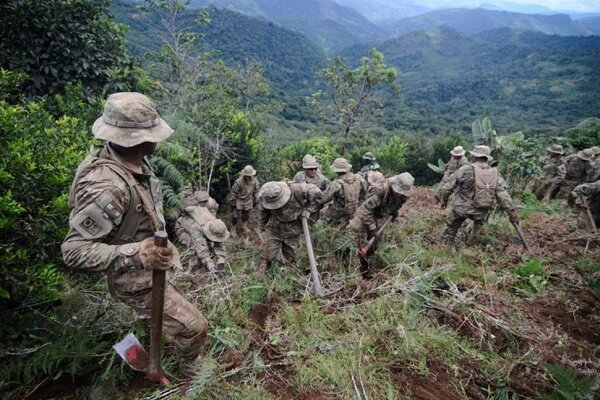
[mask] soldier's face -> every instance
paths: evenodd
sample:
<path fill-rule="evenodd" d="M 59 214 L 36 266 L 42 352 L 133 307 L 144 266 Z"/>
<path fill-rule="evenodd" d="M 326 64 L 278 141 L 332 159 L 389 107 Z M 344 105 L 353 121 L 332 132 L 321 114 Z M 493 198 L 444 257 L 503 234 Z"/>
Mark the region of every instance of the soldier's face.
<path fill-rule="evenodd" d="M 149 142 L 145 142 L 141 144 L 140 145 L 144 154 L 145 155 L 149 155 L 153 154 L 156 148 L 157 145 L 158 144 Z"/>
<path fill-rule="evenodd" d="M 247 182 L 247 183 L 252 181 L 252 176 L 248 176 L 244 175 L 243 178 L 244 181 Z"/>
<path fill-rule="evenodd" d="M 317 171 L 317 169 L 315 168 L 311 168 L 309 169 L 305 169 L 305 171 L 306 175 L 310 178 L 312 178 L 316 177 Z"/>

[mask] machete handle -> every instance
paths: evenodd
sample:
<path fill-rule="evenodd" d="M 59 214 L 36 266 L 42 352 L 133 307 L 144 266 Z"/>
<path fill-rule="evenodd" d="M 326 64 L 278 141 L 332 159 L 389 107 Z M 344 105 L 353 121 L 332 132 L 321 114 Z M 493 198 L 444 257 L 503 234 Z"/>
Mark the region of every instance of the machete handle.
<path fill-rule="evenodd" d="M 168 245 L 168 235 L 166 231 L 156 231 L 154 234 L 154 244 L 159 247 L 167 247 Z"/>

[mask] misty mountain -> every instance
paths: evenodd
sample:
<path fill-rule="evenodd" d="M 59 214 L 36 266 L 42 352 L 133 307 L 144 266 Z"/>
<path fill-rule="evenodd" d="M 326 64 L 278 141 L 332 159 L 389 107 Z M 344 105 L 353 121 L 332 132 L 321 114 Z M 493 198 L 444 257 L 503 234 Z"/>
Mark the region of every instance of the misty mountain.
<path fill-rule="evenodd" d="M 593 34 L 600 35 L 600 16 L 596 16 L 592 17 L 586 17 L 579 20 L 579 22 L 583 24 L 591 30 L 591 31 L 595 33 Z"/>
<path fill-rule="evenodd" d="M 459 8 L 433 11 L 399 21 L 391 26 L 392 32 L 396 35 L 413 31 L 427 30 L 445 26 L 461 32 L 474 33 L 504 27 L 517 30 L 528 30 L 541 32 L 547 34 L 554 34 L 564 36 L 580 36 L 593 34 L 592 30 L 586 25 L 578 21 L 573 21 L 569 15 L 565 14 L 546 15 L 536 14 L 525 14 L 512 12 L 482 9 L 463 9 Z"/>
<path fill-rule="evenodd" d="M 514 31 L 504 28 L 473 34 L 462 33 L 447 27 L 426 31 L 414 32 L 377 44 L 377 49 L 385 54 L 385 63 L 399 68 L 400 97 L 389 100 L 392 111 L 386 114 L 385 126 L 389 129 L 406 129 L 428 131 L 435 134 L 451 132 L 456 129 L 467 130 L 475 116 L 487 115 L 506 132 L 519 130 L 528 126 L 536 126 L 543 134 L 545 127 L 567 126 L 588 115 L 600 115 L 600 97 L 596 95 L 600 87 L 600 36 L 574 37 L 550 35 L 528 31 Z M 346 50 L 344 54 L 354 65 L 374 45 L 360 45 Z"/>
<path fill-rule="evenodd" d="M 368 1 L 360 0 L 335 0 L 337 3 L 354 9 L 371 21 L 378 23 L 393 20 L 397 20 L 413 16 L 427 12 L 429 9 L 409 0 L 372 0 Z"/>
<path fill-rule="evenodd" d="M 302 32 L 328 52 L 333 52 L 350 45 L 357 43 L 384 38 L 385 34 L 381 28 L 367 20 L 364 16 L 352 8 L 346 7 L 331 0 L 193 0 L 189 7 L 204 7 L 210 5 L 220 8 L 224 8 L 251 15 L 263 17 L 286 27 Z"/>

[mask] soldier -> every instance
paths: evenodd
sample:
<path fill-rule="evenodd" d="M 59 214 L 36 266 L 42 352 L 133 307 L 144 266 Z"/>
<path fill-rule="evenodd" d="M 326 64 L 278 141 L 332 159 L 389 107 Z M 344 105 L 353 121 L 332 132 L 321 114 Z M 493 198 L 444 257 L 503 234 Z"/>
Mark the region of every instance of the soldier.
<path fill-rule="evenodd" d="M 590 148 L 593 154 L 593 158 L 591 161 L 590 165 L 586 170 L 586 174 L 584 180 L 588 183 L 594 182 L 600 179 L 600 146 L 594 146 Z"/>
<path fill-rule="evenodd" d="M 214 198 L 212 198 L 206 190 L 199 190 L 193 191 L 193 185 L 189 184 L 184 187 L 182 191 L 179 195 L 182 200 L 184 207 L 190 207 L 195 206 L 204 207 L 208 209 L 215 217 L 218 211 L 219 205 Z"/>
<path fill-rule="evenodd" d="M 593 183 L 586 183 L 576 186 L 570 195 L 569 200 L 570 204 L 575 205 L 578 210 L 578 222 L 577 229 L 583 231 L 594 232 L 594 226 L 593 226 L 588 213 L 588 208 L 591 213 L 596 229 L 600 223 L 600 179 Z"/>
<path fill-rule="evenodd" d="M 261 269 L 269 269 L 273 261 L 280 261 L 283 265 L 294 260 L 299 247 L 299 241 L 303 231 L 301 218 L 309 218 L 311 212 L 318 208 L 322 193 L 320 189 L 313 184 L 295 183 L 282 181 L 265 183 L 259 191 L 259 202 L 261 209 L 261 221 L 265 229 L 261 259 Z"/>
<path fill-rule="evenodd" d="M 538 185 L 535 191 L 535 194 L 539 201 L 547 197 L 550 200 L 554 199 L 557 195 L 561 184 L 565 177 L 566 169 L 564 162 L 564 151 L 562 146 L 558 144 L 553 144 L 547 148 L 548 158 L 543 168 L 545 176 L 543 180 Z"/>
<path fill-rule="evenodd" d="M 163 200 L 159 182 L 145 156 L 152 154 L 157 143 L 166 139 L 174 132 L 159 116 L 152 101 L 140 93 L 117 93 L 109 96 L 105 105 L 103 115 L 95 121 L 92 130 L 94 136 L 108 142 L 84 160 L 78 168 L 69 196 L 71 211 L 69 221 L 70 229 L 61 247 L 65 263 L 71 267 L 106 273 L 109 291 L 117 299 L 133 308 L 143 318 L 150 318 L 151 306 L 152 270 L 169 270 L 179 263 L 179 255 L 170 241 L 166 249 L 154 245 L 153 232 L 164 229 Z M 167 285 L 164 300 L 163 324 L 167 334 L 174 339 L 175 354 L 179 361 L 182 375 L 192 376 L 201 359 L 199 355 L 207 333 L 207 321 L 198 309 L 186 300 L 171 286 Z"/>
<path fill-rule="evenodd" d="M 372 152 L 366 152 L 362 157 L 361 164 L 361 168 L 359 173 L 366 181 L 370 171 L 379 171 L 381 166 L 376 162 L 376 158 Z"/>
<path fill-rule="evenodd" d="M 229 198 L 233 209 L 233 224 L 236 229 L 236 233 L 248 234 L 249 230 L 247 224 L 250 217 L 250 213 L 254 209 L 258 202 L 258 194 L 260 187 L 258 180 L 255 177 L 256 171 L 251 165 L 247 165 L 243 169 L 240 177 L 237 178 L 231 190 Z"/>
<path fill-rule="evenodd" d="M 226 252 L 224 246 L 224 242 L 228 239 L 230 235 L 223 221 L 216 218 L 206 207 L 193 206 L 185 208 L 182 214 L 178 219 L 176 223 L 175 229 L 177 236 L 181 243 L 191 250 L 196 257 L 192 257 L 191 266 L 194 267 L 200 265 L 204 267 L 210 272 L 219 274 L 223 273 L 226 260 Z M 216 258 L 216 263 L 212 260 Z"/>
<path fill-rule="evenodd" d="M 358 174 L 352 173 L 352 165 L 344 158 L 336 158 L 331 166 L 331 170 L 337 174 L 338 178 L 331 182 L 324 194 L 320 204 L 325 204 L 333 200 L 333 201 L 323 212 L 323 216 L 326 221 L 345 226 L 349 220 L 353 218 L 356 210 L 360 204 L 364 201 L 367 189 L 367 182 Z"/>
<path fill-rule="evenodd" d="M 470 164 L 465 156 L 465 149 L 461 146 L 456 146 L 449 152 L 452 156 L 446 165 L 444 169 L 444 173 L 441 181 L 437 187 L 442 187 L 448 180 L 450 176 L 456 172 L 459 168 L 465 165 Z"/>
<path fill-rule="evenodd" d="M 441 208 L 445 209 L 450 195 L 458 188 L 458 192 L 453 202 L 453 207 L 446 220 L 446 225 L 441 234 L 441 239 L 449 244 L 453 243 L 458 230 L 466 218 L 473 220 L 474 224 L 468 242 L 472 245 L 480 232 L 486 217 L 493 205 L 496 198 L 500 205 L 508 214 L 510 221 L 514 223 L 518 222 L 517 214 L 507 189 L 506 182 L 499 174 L 496 168 L 488 164 L 493 160 L 489 146 L 478 145 L 469 153 L 473 156 L 472 163 L 458 169 L 440 189 Z"/>
<path fill-rule="evenodd" d="M 413 192 L 414 178 L 410 173 L 405 172 L 387 179 L 378 181 L 377 183 L 370 187 L 368 196 L 364 203 L 358 208 L 354 217 L 348 224 L 349 229 L 360 232 L 367 231 L 367 239 L 374 237 L 387 218 L 391 216 L 394 221 L 397 217 L 400 209 Z M 377 247 L 373 245 L 368 254 L 373 253 Z"/>
<path fill-rule="evenodd" d="M 578 184 L 583 183 L 588 179 L 592 178 L 594 165 L 592 163 L 594 156 L 594 152 L 590 149 L 586 149 L 570 155 L 565 160 L 565 164 L 566 170 L 565 177 L 560 185 L 560 188 L 557 197 L 564 199 L 568 198 L 569 194 Z"/>
<path fill-rule="evenodd" d="M 320 166 L 315 157 L 307 154 L 303 157 L 302 162 L 303 171 L 299 171 L 294 177 L 293 181 L 297 183 L 302 183 L 302 182 L 316 185 L 321 191 L 325 191 L 330 182 L 319 170 Z"/>

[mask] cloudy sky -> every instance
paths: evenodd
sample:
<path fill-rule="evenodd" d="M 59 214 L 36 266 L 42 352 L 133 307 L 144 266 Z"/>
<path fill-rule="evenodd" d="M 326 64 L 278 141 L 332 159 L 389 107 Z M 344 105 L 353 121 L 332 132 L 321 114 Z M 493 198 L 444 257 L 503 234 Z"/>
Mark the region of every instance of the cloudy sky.
<path fill-rule="evenodd" d="M 600 12 L 600 0 L 534 0 L 516 1 L 504 0 L 504 2 L 524 5 L 527 4 L 542 6 L 555 10 L 562 10 L 588 12 Z M 494 3 L 494 0 L 414 0 L 413 2 L 417 4 L 422 4 L 431 7 L 454 7 L 458 4 L 472 6 L 477 6 L 482 3 Z"/>

